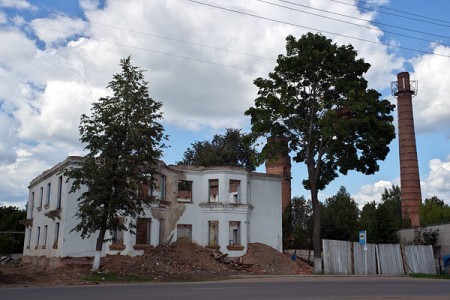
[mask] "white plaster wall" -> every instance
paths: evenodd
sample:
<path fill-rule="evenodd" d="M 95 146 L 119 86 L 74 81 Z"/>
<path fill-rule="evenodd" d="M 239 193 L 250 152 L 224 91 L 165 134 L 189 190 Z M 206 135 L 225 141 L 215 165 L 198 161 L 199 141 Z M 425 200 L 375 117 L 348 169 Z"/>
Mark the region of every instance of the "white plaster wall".
<path fill-rule="evenodd" d="M 51 176 L 42 180 L 32 187 L 29 192 L 29 203 L 28 205 L 31 209 L 31 196 L 34 191 L 35 195 L 32 217 L 33 221 L 30 248 L 27 248 L 29 239 L 28 228 L 24 243 L 24 255 L 35 256 L 60 257 L 68 256 L 77 257 L 90 256 L 94 254 L 96 236 L 83 240 L 78 232 L 69 232 L 75 227 L 78 222 L 74 217 L 77 207 L 77 198 L 84 191 L 80 190 L 75 194 L 69 194 L 71 182 L 66 183 L 66 177 L 63 176 L 61 196 L 61 211 L 60 215 L 61 219 L 55 218 L 54 220 L 44 215 L 57 208 L 58 184 L 58 178 L 62 175 L 57 172 Z M 55 239 L 55 233 L 56 223 L 60 223 L 58 243 L 58 247 L 54 250 L 53 246 Z M 47 191 L 47 186 L 50 181 L 51 185 L 50 201 L 48 207 L 46 207 Z M 40 202 L 40 188 L 44 187 L 43 204 L 39 211 L 38 209 Z M 39 242 L 37 246 L 37 228 L 41 227 L 41 232 Z M 45 241 L 44 229 L 47 224 L 47 236 Z M 26 217 L 31 218 L 30 208 Z"/>
<path fill-rule="evenodd" d="M 201 172 L 186 172 L 186 180 L 193 180 L 193 203 L 186 203 L 186 210 L 177 223 L 178 224 L 188 224 L 192 225 L 192 241 L 202 246 L 207 246 L 209 241 L 209 221 L 219 221 L 219 241 L 220 251 L 227 254 L 231 257 L 235 257 L 242 256 L 247 250 L 247 230 L 249 208 L 245 206 L 238 206 L 230 205 L 229 188 L 230 180 L 240 180 L 240 196 L 241 204 L 247 203 L 247 172 L 242 171 L 216 170 L 210 170 Z M 231 251 L 227 249 L 230 240 L 229 231 L 229 221 L 236 221 L 240 222 L 241 245 L 245 248 L 241 251 Z M 219 203 L 215 203 L 208 207 L 200 207 L 199 204 L 208 202 L 209 194 L 209 179 L 219 179 Z M 176 241 L 176 228 L 173 233 Z"/>
<path fill-rule="evenodd" d="M 252 176 L 249 184 L 250 186 L 251 203 L 253 207 L 250 218 L 250 231 L 249 242 L 253 243 L 257 242 L 266 244 L 282 252 L 282 219 L 281 196 L 281 178 L 268 177 Z"/>

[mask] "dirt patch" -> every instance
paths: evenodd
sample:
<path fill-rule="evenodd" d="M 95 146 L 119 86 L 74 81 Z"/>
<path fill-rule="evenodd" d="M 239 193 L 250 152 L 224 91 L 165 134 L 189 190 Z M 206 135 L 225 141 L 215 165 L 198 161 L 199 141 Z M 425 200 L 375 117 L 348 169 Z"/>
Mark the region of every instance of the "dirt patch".
<path fill-rule="evenodd" d="M 312 274 L 313 270 L 309 265 L 298 260 L 294 262 L 290 257 L 266 245 L 257 243 L 249 244 L 247 253 L 239 259 L 229 259 L 212 249 L 199 246 L 195 244 L 181 240 L 169 246 L 159 246 L 155 248 L 146 250 L 143 256 L 133 257 L 118 255 L 109 255 L 101 260 L 100 272 L 113 273 L 121 277 L 136 275 L 144 277 L 150 281 L 207 280 L 227 278 L 231 276 L 244 274 L 249 275 L 273 274 L 280 275 L 291 275 Z M 71 258 L 70 263 L 55 269 L 38 268 L 33 265 L 0 265 L 0 286 L 43 286 L 93 284 L 84 279 L 90 275 L 90 265 L 86 265 L 86 259 L 79 260 Z"/>

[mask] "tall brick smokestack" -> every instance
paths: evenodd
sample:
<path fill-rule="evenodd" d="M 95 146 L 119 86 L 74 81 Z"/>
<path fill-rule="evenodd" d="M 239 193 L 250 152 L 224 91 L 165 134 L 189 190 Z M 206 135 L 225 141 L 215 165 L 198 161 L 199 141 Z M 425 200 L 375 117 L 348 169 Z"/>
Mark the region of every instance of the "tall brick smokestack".
<path fill-rule="evenodd" d="M 285 208 L 291 203 L 291 160 L 289 154 L 288 143 L 287 139 L 278 137 L 272 137 L 268 139 L 268 143 L 275 143 L 281 146 L 281 151 L 274 158 L 266 160 L 265 164 L 266 172 L 269 174 L 280 175 L 282 179 L 282 211 L 284 212 Z"/>
<path fill-rule="evenodd" d="M 408 72 L 402 72 L 397 75 L 397 90 L 394 95 L 397 96 L 398 122 L 399 144 L 400 165 L 401 187 L 402 217 L 404 224 L 412 227 L 416 227 L 420 226 L 419 213 L 419 208 L 421 201 L 421 191 L 418 164 L 415 135 L 413 114 L 412 101 L 412 97 L 416 92 L 411 87 L 410 77 Z"/>

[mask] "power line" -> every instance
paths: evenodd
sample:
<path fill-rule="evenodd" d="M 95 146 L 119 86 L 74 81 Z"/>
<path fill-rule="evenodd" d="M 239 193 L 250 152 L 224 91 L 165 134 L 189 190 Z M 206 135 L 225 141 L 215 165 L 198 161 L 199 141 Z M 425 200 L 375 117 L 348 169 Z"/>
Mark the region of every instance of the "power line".
<path fill-rule="evenodd" d="M 342 34 L 337 33 L 318 29 L 289 22 L 285 21 L 278 20 L 249 13 L 233 9 L 227 8 L 212 4 L 206 3 L 200 1 L 194 0 L 187 0 L 187 1 L 198 4 L 218 9 L 235 13 L 265 20 L 277 23 L 284 24 L 305 29 L 310 30 L 317 32 L 321 32 L 338 36 L 344 37 L 355 40 L 381 45 L 420 53 L 450 58 L 450 55 L 440 54 L 422 50 L 414 49 L 402 46 L 388 44 L 386 43 L 374 41 Z"/>
<path fill-rule="evenodd" d="M 126 48 L 128 48 L 157 54 L 189 60 L 208 64 L 213 65 L 225 67 L 239 70 L 252 72 L 256 73 L 267 74 L 267 72 L 260 71 L 242 67 L 230 65 L 219 63 L 212 61 L 200 59 L 195 58 L 166 52 L 159 51 L 147 48 L 133 46 L 115 42 L 110 41 L 103 39 L 85 36 L 81 35 L 76 35 L 79 37 L 84 39 L 97 41 Z M 31 24 L 28 22 L 21 22 L 30 27 L 38 28 L 44 30 L 49 31 L 66 34 L 71 36 L 75 34 L 72 33 L 53 29 Z M 6 20 L 7 22 L 11 22 L 11 20 L 4 18 L 0 17 L 0 20 Z"/>
<path fill-rule="evenodd" d="M 367 19 L 360 18 L 348 15 L 316 8 L 310 6 L 304 5 L 290 1 L 282 0 L 277 1 L 290 4 L 297 6 L 304 7 L 313 10 L 324 12 L 335 15 L 337 15 L 357 20 L 369 22 L 373 24 L 376 24 L 389 27 L 408 31 L 418 33 L 424 34 L 441 38 L 450 39 L 450 36 L 445 36 L 413 29 L 384 23 Z M 339 21 L 344 22 L 344 21 L 321 15 L 311 13 L 300 10 L 297 10 L 306 13 Z M 281 7 L 285 7 L 277 4 L 266 1 L 261 0 L 257 0 L 257 1 L 279 6 Z M 358 26 L 364 26 L 362 25 L 348 22 L 348 24 L 352 24 Z M 411 38 L 415 38 L 417 37 L 405 36 Z M 384 31 L 389 33 L 396 34 L 392 32 Z M 434 41 L 425 40 L 425 41 L 434 42 Z M 293 8 L 286 7 L 286 8 L 292 9 Z"/>
<path fill-rule="evenodd" d="M 380 12 L 388 15 L 392 15 L 397 17 L 416 21 L 440 26 L 449 27 L 450 27 L 450 25 L 428 21 L 406 16 L 405 14 L 412 15 L 431 20 L 437 20 L 437 21 L 445 23 L 450 24 L 450 22 L 445 21 L 437 19 L 427 17 L 412 13 L 393 9 L 388 10 L 395 11 L 402 13 L 403 14 L 398 14 L 380 11 Z M 329 0 L 335 2 L 349 6 L 358 7 L 357 5 L 337 0 Z M 368 2 L 360 1 L 358 1 L 362 3 L 366 3 L 369 5 L 373 7 L 373 6 L 385 9 L 388 9 L 384 7 L 372 4 L 368 4 Z M 367 6 L 363 6 L 361 7 L 369 9 L 369 7 Z"/>
<path fill-rule="evenodd" d="M 130 32 L 152 37 L 186 44 L 225 52 L 237 54 L 245 56 L 268 60 L 272 61 L 276 61 L 275 59 L 244 52 L 218 47 L 212 46 L 190 41 L 188 41 L 176 38 L 159 35 L 137 30 L 121 27 L 109 24 L 102 23 L 93 21 L 87 21 L 79 18 L 64 14 L 53 11 L 47 10 L 40 8 L 36 8 L 34 9 L 50 14 L 58 16 L 70 18 L 70 19 L 83 21 L 85 23 L 116 29 Z M 2 0 L 0 2 L 7 3 L 15 7 L 28 8 L 28 7 L 20 4 Z"/>

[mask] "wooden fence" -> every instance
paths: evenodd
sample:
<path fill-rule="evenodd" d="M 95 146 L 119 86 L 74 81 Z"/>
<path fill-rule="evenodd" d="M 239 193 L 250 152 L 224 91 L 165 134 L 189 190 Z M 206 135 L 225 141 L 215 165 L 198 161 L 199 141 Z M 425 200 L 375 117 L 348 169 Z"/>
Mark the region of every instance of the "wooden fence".
<path fill-rule="evenodd" d="M 417 273 L 436 274 L 433 252 L 432 246 L 411 245 L 405 246 L 398 244 L 367 244 L 367 252 L 363 248 L 359 243 L 354 243 L 346 241 L 328 240 L 323 240 L 323 252 L 324 270 L 325 274 L 353 274 L 362 275 L 366 274 L 366 267 L 365 262 L 367 261 L 367 274 L 398 275 L 408 273 Z"/>

